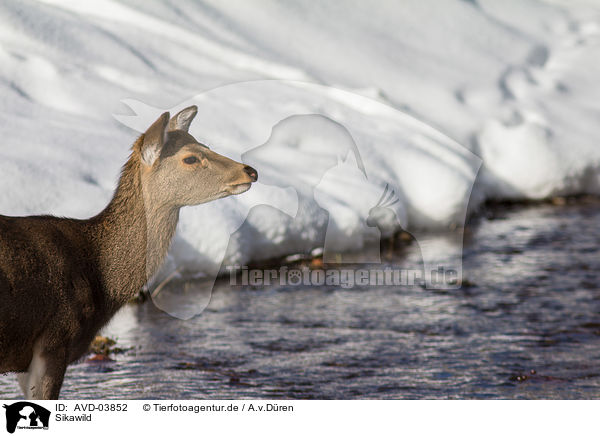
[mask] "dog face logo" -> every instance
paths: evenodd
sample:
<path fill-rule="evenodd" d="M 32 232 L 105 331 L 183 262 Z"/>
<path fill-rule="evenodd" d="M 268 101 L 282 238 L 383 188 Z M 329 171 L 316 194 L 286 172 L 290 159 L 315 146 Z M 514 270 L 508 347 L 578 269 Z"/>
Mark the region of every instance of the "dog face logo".
<path fill-rule="evenodd" d="M 14 433 L 16 428 L 23 429 L 48 429 L 50 415 L 50 411 L 39 405 L 26 401 L 22 401 L 8 405 L 4 405 L 6 417 L 6 428 L 9 433 Z"/>

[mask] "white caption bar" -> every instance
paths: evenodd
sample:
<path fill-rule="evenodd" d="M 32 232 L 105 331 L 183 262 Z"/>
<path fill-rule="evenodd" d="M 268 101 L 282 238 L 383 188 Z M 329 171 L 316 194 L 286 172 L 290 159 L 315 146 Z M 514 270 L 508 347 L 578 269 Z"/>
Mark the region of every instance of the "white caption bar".
<path fill-rule="evenodd" d="M 11 426 L 15 435 L 110 435 L 114 431 L 134 431 L 144 435 L 188 433 L 193 429 L 195 434 L 258 434 L 262 435 L 313 434 L 439 434 L 475 435 L 538 434 L 554 435 L 598 433 L 597 412 L 600 405 L 595 401 L 304 401 L 269 400 L 169 401 L 142 400 L 128 401 L 37 401 L 29 402 L 0 400 L 6 407 L 0 411 L 1 434 Z M 42 433 L 30 433 L 34 429 L 42 430 Z"/>

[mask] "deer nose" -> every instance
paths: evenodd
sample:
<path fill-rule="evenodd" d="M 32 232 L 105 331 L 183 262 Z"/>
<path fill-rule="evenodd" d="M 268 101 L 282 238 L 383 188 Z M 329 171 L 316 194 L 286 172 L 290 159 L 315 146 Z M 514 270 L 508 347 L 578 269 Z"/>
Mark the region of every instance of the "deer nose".
<path fill-rule="evenodd" d="M 258 176 L 257 171 L 253 168 L 247 165 L 245 167 L 244 165 L 244 170 L 248 176 L 252 179 L 253 182 L 257 181 Z"/>

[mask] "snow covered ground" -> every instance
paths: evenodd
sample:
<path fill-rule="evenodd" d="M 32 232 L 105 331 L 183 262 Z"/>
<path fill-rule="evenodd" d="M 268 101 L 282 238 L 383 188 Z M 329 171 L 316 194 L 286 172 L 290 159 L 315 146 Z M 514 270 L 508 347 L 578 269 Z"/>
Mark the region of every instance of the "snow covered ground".
<path fill-rule="evenodd" d="M 169 263 L 194 272 L 214 272 L 222 263 L 240 263 L 308 250 L 326 231 L 331 250 L 359 249 L 370 233 L 362 231 L 366 218 L 388 184 L 398 199 L 383 228 L 392 229 L 399 224 L 413 232 L 456 227 L 486 199 L 540 199 L 558 195 L 600 192 L 600 4 L 594 1 L 472 0 L 440 0 L 298 2 L 97 0 L 89 3 L 74 0 L 8 1 L 0 3 L 0 213 L 10 215 L 50 213 L 84 218 L 98 213 L 111 198 L 121 165 L 125 162 L 132 142 L 160 112 L 195 103 L 201 108 L 190 132 L 217 151 L 258 167 L 261 182 L 241 196 L 184 210 Z M 263 204 L 275 206 L 256 208 L 243 226 L 250 207 Z"/>

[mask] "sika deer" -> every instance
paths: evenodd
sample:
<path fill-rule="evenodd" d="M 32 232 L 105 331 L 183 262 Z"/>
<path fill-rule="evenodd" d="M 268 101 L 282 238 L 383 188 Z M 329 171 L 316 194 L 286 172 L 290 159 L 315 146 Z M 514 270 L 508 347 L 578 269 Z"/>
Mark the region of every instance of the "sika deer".
<path fill-rule="evenodd" d="M 129 301 L 158 269 L 165 256 L 176 228 L 180 207 L 188 205 L 195 205 L 246 191 L 257 178 L 257 172 L 252 168 L 215 153 L 188 134 L 188 128 L 197 111 L 196 106 L 185 109 L 170 119 L 168 112 L 162 114 L 134 144 L 131 155 L 124 167 L 114 196 L 106 208 L 96 216 L 83 220 L 44 216 L 14 217 L 0 216 L 0 373 L 17 371 L 19 383 L 27 398 L 57 400 L 67 366 L 84 355 L 98 330 L 107 323 L 119 308 Z"/>

